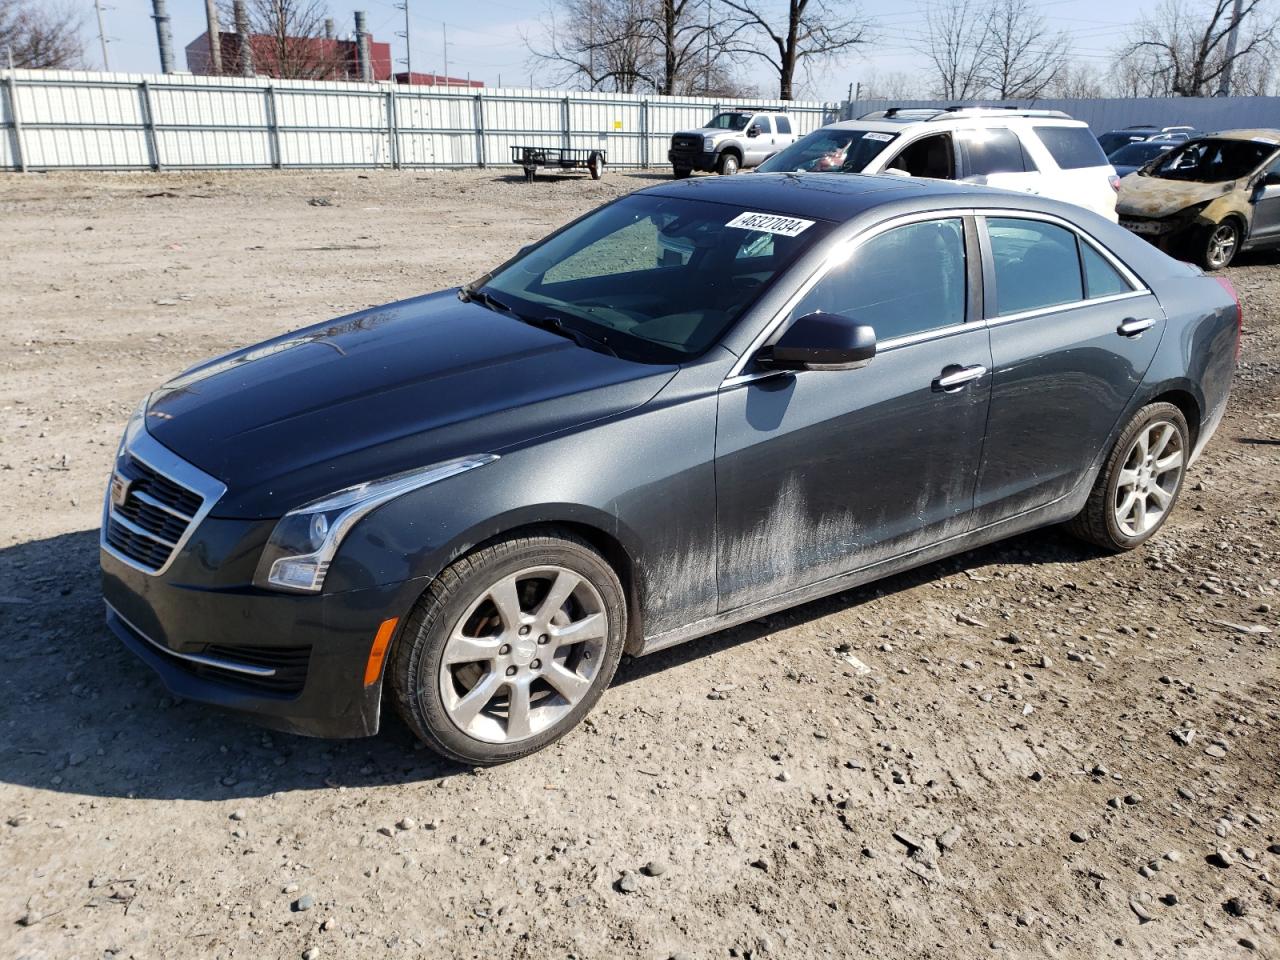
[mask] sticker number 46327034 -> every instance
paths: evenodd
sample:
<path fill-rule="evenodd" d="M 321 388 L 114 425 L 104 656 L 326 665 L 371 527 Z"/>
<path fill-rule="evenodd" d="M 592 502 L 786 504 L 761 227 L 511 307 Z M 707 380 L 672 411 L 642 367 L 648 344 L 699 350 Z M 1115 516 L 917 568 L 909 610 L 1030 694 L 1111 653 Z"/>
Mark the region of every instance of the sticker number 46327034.
<path fill-rule="evenodd" d="M 726 227 L 765 232 L 794 237 L 813 225 L 814 221 L 780 215 L 757 212 L 743 212 L 727 223 Z"/>

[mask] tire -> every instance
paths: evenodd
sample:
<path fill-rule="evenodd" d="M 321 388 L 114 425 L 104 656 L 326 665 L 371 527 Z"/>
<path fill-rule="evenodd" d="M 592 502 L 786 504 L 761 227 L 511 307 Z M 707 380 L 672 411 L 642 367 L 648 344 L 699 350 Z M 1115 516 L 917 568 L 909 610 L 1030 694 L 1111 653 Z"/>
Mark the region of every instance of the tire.
<path fill-rule="evenodd" d="M 597 181 L 601 179 L 604 173 L 605 165 L 605 159 L 598 153 L 593 153 L 588 158 L 587 164 L 588 170 L 592 179 Z"/>
<path fill-rule="evenodd" d="M 1240 247 L 1242 236 L 1239 223 L 1233 218 L 1227 218 L 1219 223 L 1210 225 L 1203 230 L 1197 256 L 1200 266 L 1209 271 L 1223 269 L 1231 263 Z"/>
<path fill-rule="evenodd" d="M 611 566 L 585 541 L 566 531 L 553 530 L 496 541 L 455 561 L 432 582 L 410 614 L 393 652 L 389 673 L 389 693 L 405 722 L 423 742 L 448 758 L 473 765 L 489 765 L 517 759 L 544 748 L 577 725 L 609 685 L 621 656 L 626 634 L 626 600 L 620 581 Z M 554 610 L 539 608 L 553 587 L 566 597 Z M 511 714 L 512 699 L 524 689 L 526 709 Z M 582 640 L 564 639 L 575 625 Z M 505 597 L 506 615 L 493 596 Z M 515 716 L 525 720 L 512 729 Z M 544 664 L 545 650 L 553 651 Z"/>
<path fill-rule="evenodd" d="M 691 176 L 692 171 L 690 168 L 674 167 L 673 165 L 673 179 L 685 179 Z"/>
<path fill-rule="evenodd" d="M 720 155 L 717 164 L 717 170 L 720 175 L 728 176 L 736 174 L 740 167 L 740 162 L 736 154 L 729 152 L 725 152 Z"/>
<path fill-rule="evenodd" d="M 1098 476 L 1083 510 L 1066 525 L 1069 532 L 1081 539 L 1113 552 L 1130 551 L 1145 542 L 1161 528 L 1177 504 L 1185 479 L 1190 448 L 1189 433 L 1184 414 L 1173 404 L 1158 402 L 1142 408 L 1123 430 Z M 1179 454 L 1175 475 L 1171 468 L 1167 474 L 1159 469 L 1159 464 L 1169 464 L 1174 453 Z M 1138 457 L 1139 443 L 1146 438 L 1148 458 Z M 1166 436 L 1162 446 L 1156 447 L 1165 432 L 1164 428 L 1171 428 L 1174 434 Z M 1136 498 L 1128 510 L 1130 492 Z M 1153 516 L 1152 504 L 1160 511 Z"/>

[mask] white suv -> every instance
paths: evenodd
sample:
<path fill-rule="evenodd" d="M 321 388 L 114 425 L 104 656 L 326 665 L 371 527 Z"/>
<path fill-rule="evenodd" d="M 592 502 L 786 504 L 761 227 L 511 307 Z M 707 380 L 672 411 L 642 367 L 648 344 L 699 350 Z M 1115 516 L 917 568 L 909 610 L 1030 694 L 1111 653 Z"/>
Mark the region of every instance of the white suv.
<path fill-rule="evenodd" d="M 1042 195 L 1085 207 L 1114 222 L 1119 179 L 1087 125 L 1059 111 L 983 108 L 914 109 L 894 108 L 855 120 L 831 124 L 805 136 L 760 165 L 759 172 L 808 172 L 883 173 L 965 181 Z"/>

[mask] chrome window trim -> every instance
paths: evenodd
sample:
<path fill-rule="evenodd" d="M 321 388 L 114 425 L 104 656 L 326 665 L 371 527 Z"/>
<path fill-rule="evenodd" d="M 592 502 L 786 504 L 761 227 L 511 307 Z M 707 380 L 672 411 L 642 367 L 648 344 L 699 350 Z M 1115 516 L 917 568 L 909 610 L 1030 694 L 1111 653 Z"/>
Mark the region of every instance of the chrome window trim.
<path fill-rule="evenodd" d="M 731 388 L 779 374 L 784 371 L 771 370 L 742 373 L 755 354 L 776 331 L 803 297 L 834 268 L 851 258 L 858 247 L 887 230 L 913 223 L 966 217 L 1042 220 L 1065 228 L 1089 245 L 1120 273 L 1133 289 L 1129 292 L 1079 300 L 1005 316 L 988 317 L 958 325 L 952 325 L 892 339 L 878 345 L 877 352 L 953 335 L 961 330 L 979 327 L 990 327 L 1079 308 L 1154 295 L 1148 286 L 1122 261 L 1090 235 L 1069 221 L 1047 212 L 994 208 L 956 208 L 906 214 L 882 222 L 838 243 L 828 256 L 766 324 L 734 364 L 721 385 L 721 389 Z"/>
<path fill-rule="evenodd" d="M 127 566 L 149 576 L 160 576 L 165 573 L 199 526 L 226 491 L 226 486 L 181 458 L 155 440 L 146 430 L 145 421 L 120 452 L 126 452 L 156 472 L 201 497 L 202 505 L 191 518 L 184 533 L 174 544 L 164 564 L 153 570 L 115 549 L 107 540 L 108 523 L 113 520 L 129 529 L 136 527 L 119 514 L 112 511 L 110 478 L 104 498 L 102 520 L 100 531 L 100 548 Z M 141 534 L 162 545 L 167 545 L 167 541 L 142 529 Z M 113 463 L 112 478 L 117 474 Z"/>
<path fill-rule="evenodd" d="M 139 628 L 108 601 L 103 600 L 110 613 L 116 617 L 136 635 L 158 651 L 172 657 L 193 663 L 257 677 L 270 677 L 276 674 L 275 668 L 263 667 L 235 662 L 202 655 L 182 653 L 171 649 L 155 640 Z"/>

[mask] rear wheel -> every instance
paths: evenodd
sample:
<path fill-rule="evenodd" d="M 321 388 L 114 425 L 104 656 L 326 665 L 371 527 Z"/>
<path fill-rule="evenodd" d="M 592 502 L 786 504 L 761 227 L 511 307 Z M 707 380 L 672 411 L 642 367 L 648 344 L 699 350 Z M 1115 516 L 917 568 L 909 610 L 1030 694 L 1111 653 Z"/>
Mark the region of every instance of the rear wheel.
<path fill-rule="evenodd" d="M 1122 551 L 1135 548 L 1154 535 L 1170 515 L 1180 495 L 1190 452 L 1188 427 L 1182 412 L 1174 405 L 1162 402 L 1149 405 L 1137 413 L 1123 432 L 1099 475 L 1083 511 L 1068 524 L 1068 529 L 1080 538 L 1109 550 Z"/>
<path fill-rule="evenodd" d="M 590 545 L 569 533 L 516 537 L 492 544 L 456 561 L 432 583 L 409 618 L 393 658 L 389 684 L 398 708 L 408 725 L 425 743 L 452 759 L 474 764 L 500 763 L 533 753 L 569 732 L 591 708 L 611 681 L 622 652 L 626 611 L 622 588 L 614 571 Z"/>
<path fill-rule="evenodd" d="M 1238 251 L 1241 240 L 1241 230 L 1235 219 L 1228 219 L 1206 228 L 1199 258 L 1201 266 L 1208 270 L 1216 270 L 1224 268 L 1229 265 Z"/>
<path fill-rule="evenodd" d="M 739 160 L 736 154 L 729 152 L 721 153 L 717 166 L 718 174 L 725 175 L 733 175 L 737 173 L 740 165 Z"/>
<path fill-rule="evenodd" d="M 604 157 L 598 153 L 592 153 L 588 158 L 587 167 L 591 177 L 594 180 L 600 180 L 603 176 L 605 165 Z"/>

